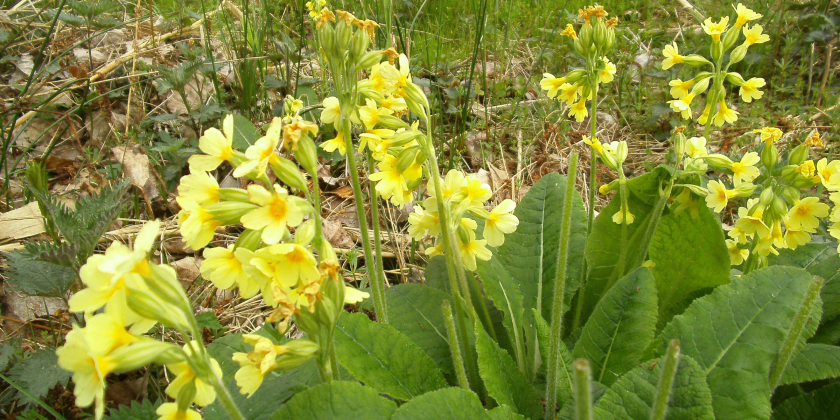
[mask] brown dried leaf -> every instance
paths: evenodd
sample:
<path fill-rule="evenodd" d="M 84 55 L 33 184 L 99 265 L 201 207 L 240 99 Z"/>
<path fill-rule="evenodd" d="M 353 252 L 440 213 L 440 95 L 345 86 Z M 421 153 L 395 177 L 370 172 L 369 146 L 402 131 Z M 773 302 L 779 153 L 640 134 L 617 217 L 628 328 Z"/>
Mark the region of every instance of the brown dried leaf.
<path fill-rule="evenodd" d="M 151 203 L 161 197 L 154 176 L 152 172 L 151 163 L 147 155 L 137 147 L 130 149 L 126 147 L 115 147 L 110 150 L 114 157 L 123 167 L 132 184 L 141 190 L 147 203 Z"/>
<path fill-rule="evenodd" d="M 338 248 L 349 248 L 353 247 L 354 243 L 347 232 L 342 225 L 340 221 L 334 220 L 324 219 L 323 224 L 323 231 L 325 236 L 332 246 Z"/>
<path fill-rule="evenodd" d="M 23 207 L 0 214 L 0 240 L 12 239 L 17 240 L 37 235 L 45 232 L 42 215 L 36 202 L 32 202 Z"/>

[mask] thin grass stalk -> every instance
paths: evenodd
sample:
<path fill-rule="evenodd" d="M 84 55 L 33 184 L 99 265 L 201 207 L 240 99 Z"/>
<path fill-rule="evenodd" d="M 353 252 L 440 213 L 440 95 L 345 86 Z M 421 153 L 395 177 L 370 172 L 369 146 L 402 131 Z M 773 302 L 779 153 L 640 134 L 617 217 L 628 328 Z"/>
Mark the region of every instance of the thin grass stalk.
<path fill-rule="evenodd" d="M 549 349 L 547 368 L 545 418 L 550 419 L 555 417 L 557 402 L 557 379 L 560 374 L 561 367 L 559 361 L 562 336 L 564 295 L 567 269 L 571 224 L 571 217 L 573 209 L 573 199 L 575 192 L 576 171 L 578 162 L 578 151 L 572 151 L 567 172 L 567 179 L 563 207 L 563 211 L 558 254 L 558 264 L 554 287 L 554 293 L 551 318 Z"/>
<path fill-rule="evenodd" d="M 664 420 L 667 411 L 668 403 L 671 393 L 673 383 L 678 367 L 680 355 L 680 341 L 675 339 L 670 342 L 665 358 L 661 376 L 658 384 L 653 408 L 651 414 L 651 420 Z"/>
<path fill-rule="evenodd" d="M 459 387 L 466 389 L 470 389 L 470 385 L 466 373 L 461 345 L 462 344 L 458 337 L 456 330 L 456 326 L 450 302 L 445 300 L 442 306 L 447 335 L 448 342 L 454 365 Z"/>
<path fill-rule="evenodd" d="M 575 420 L 592 420 L 592 407 L 591 384 L 591 370 L 590 363 L 585 359 L 579 359 L 574 363 L 575 399 Z M 551 418 L 555 418 L 553 415 Z"/>
<path fill-rule="evenodd" d="M 379 218 L 378 192 L 376 190 L 374 182 L 369 180 L 368 183 L 371 202 L 371 219 L 374 235 L 374 275 L 377 277 L 376 282 L 380 284 L 384 288 L 386 284 L 382 258 L 380 225 Z M 369 175 L 374 173 L 374 160 L 370 148 L 366 148 L 366 157 Z M 388 323 L 386 311 L 385 318 L 378 320 L 383 323 Z M 370 269 L 368 274 L 370 275 Z"/>
<path fill-rule="evenodd" d="M 821 288 L 825 283 L 824 279 L 819 276 L 814 276 L 804 300 L 801 304 L 786 338 L 782 345 L 780 352 L 771 369 L 769 377 L 770 387 L 772 391 L 779 385 L 786 367 L 797 351 L 797 346 L 803 331 L 810 319 L 811 312 L 815 303 L 819 297 Z"/>

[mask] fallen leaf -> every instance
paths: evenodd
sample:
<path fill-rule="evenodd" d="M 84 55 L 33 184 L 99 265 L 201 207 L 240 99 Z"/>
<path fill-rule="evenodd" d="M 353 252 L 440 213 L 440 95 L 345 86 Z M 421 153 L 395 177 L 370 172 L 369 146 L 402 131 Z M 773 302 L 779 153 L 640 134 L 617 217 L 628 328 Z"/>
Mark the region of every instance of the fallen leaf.
<path fill-rule="evenodd" d="M 348 199 L 353 197 L 354 195 L 353 188 L 350 186 L 345 185 L 345 186 L 340 187 L 330 192 L 330 193 L 335 195 L 343 199 Z"/>
<path fill-rule="evenodd" d="M 338 248 L 350 248 L 354 246 L 354 242 L 342 225 L 340 221 L 327 219 L 323 219 L 323 233 L 332 246 Z"/>
<path fill-rule="evenodd" d="M 0 240 L 12 239 L 17 240 L 37 235 L 45 232 L 43 218 L 40 212 L 37 202 L 32 202 L 23 207 L 0 214 Z"/>
<path fill-rule="evenodd" d="M 189 256 L 182 259 L 175 261 L 169 264 L 175 269 L 179 280 L 186 290 L 187 290 L 200 275 L 200 266 L 204 259 Z"/>
<path fill-rule="evenodd" d="M 130 149 L 126 147 L 115 147 L 110 150 L 114 157 L 123 167 L 132 184 L 140 189 L 146 201 L 150 205 L 161 197 L 155 179 L 152 173 L 151 163 L 147 155 L 137 147 Z"/>

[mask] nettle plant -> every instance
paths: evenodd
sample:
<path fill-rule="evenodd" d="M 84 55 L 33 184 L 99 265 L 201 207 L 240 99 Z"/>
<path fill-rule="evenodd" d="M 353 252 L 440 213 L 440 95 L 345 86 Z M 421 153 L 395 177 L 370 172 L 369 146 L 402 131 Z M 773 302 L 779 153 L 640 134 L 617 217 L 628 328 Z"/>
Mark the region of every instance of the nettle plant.
<path fill-rule="evenodd" d="M 710 57 L 680 55 L 676 44 L 666 47 L 663 69 L 680 64 L 708 68 L 687 81 L 671 81 L 674 108 L 686 121 L 695 118 L 690 105 L 704 95 L 703 136 L 687 138 L 685 126 L 672 133 L 672 160 L 630 180 L 622 173 L 628 144 L 597 139 L 596 117 L 599 86 L 610 82 L 616 70 L 608 59 L 618 23 L 600 6 L 586 7 L 565 31 L 584 66 L 559 78 L 546 74 L 541 87 L 569 106 L 571 118 L 590 117 L 591 193 L 615 194 L 596 216 L 591 204 L 586 210 L 571 178 L 552 173 L 539 179 L 517 206 L 509 199 L 490 209 L 491 189 L 473 177 L 455 170 L 440 174 L 427 98 L 412 79 L 408 57 L 391 50 L 370 50 L 377 23 L 319 4 L 309 3 L 322 65 L 332 78 L 335 95 L 323 99 L 319 127 L 294 98 L 285 99 L 285 116 L 271 121 L 264 134 L 242 118 L 226 117 L 222 129 L 207 129 L 179 187 L 179 230 L 191 249 L 205 249 L 201 275 L 222 289 L 237 288 L 244 298 L 259 295 L 272 310 L 262 328 L 251 334 L 230 334 L 205 347 L 190 303 L 170 267 L 148 261 L 160 222 L 147 222 L 131 249 L 119 243 L 88 259 L 79 274 L 86 287 L 70 299 L 71 311 L 85 313 L 85 326 L 76 325 L 58 352 L 59 366 L 73 372 L 78 406 L 95 404 L 97 417 L 102 415 L 107 376 L 156 362 L 175 376 L 164 392 L 175 400 L 158 406 L 159 419 L 195 419 L 202 415 L 210 419 L 362 418 L 367 419 L 741 419 L 830 418 L 840 392 L 840 263 L 832 237 L 840 236 L 840 213 L 821 201 L 840 199 L 840 162 L 810 159 L 821 143 L 818 134 L 778 150 L 782 133 L 773 127 L 757 129 L 758 147 L 738 157 L 707 153 L 710 126 L 731 123 L 738 117 L 725 98 L 734 84 L 746 102 L 761 98 L 761 82 L 727 70 L 753 43 L 764 42 L 757 14 L 738 4 L 734 26 L 725 18 L 703 24 L 710 38 Z M 319 147 L 345 155 L 354 193 L 362 238 L 370 238 L 362 191 L 370 196 L 373 242 L 362 240 L 370 279 L 370 295 L 344 282 L 337 256 L 322 231 L 315 139 L 331 125 L 336 133 Z M 416 201 L 408 229 L 431 257 L 423 284 L 387 285 L 383 269 L 378 216 L 379 199 L 401 206 Z M 242 225 L 233 244 L 208 248 L 218 227 Z M 220 188 L 212 171 L 228 167 L 248 188 Z M 158 323 L 179 333 L 186 345 L 180 346 L 148 337 Z M 344 303 L 359 303 L 370 296 L 375 320 L 362 313 L 345 313 Z M 615 181 L 596 189 L 598 161 L 617 174 Z M 577 173 L 578 151 L 569 156 L 568 174 Z M 299 339 L 287 338 L 293 325 L 305 334 Z M 424 181 L 427 198 L 417 194 Z"/>

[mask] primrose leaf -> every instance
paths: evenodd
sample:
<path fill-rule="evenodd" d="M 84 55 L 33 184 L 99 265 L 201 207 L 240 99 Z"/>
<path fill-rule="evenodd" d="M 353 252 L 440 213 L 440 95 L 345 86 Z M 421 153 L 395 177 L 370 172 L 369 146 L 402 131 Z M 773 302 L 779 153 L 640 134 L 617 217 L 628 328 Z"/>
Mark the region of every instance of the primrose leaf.
<path fill-rule="evenodd" d="M 361 313 L 348 314 L 341 315 L 335 330 L 335 344 L 339 362 L 358 379 L 368 386 L 381 392 L 403 400 L 409 400 L 419 395 L 445 387 L 446 383 L 441 370 L 437 368 L 433 360 L 408 338 L 393 326 L 374 322 Z"/>
<path fill-rule="evenodd" d="M 572 356 L 570 352 L 563 341 L 560 341 L 559 346 L 560 355 L 558 361 L 562 366 L 557 382 L 557 400 L 562 408 L 564 403 L 571 398 L 574 386 L 572 365 L 573 361 Z M 541 354 L 547 355 L 549 353 L 550 329 L 550 325 L 542 317 L 535 313 L 536 328 L 540 350 Z"/>
<path fill-rule="evenodd" d="M 526 420 L 525 417 L 515 412 L 516 411 L 509 406 L 505 405 L 501 405 L 486 412 L 492 420 Z"/>
<path fill-rule="evenodd" d="M 736 418 L 769 419 L 771 411 L 769 373 L 790 330 L 795 316 L 804 301 L 812 279 L 810 274 L 799 268 L 774 266 L 751 272 L 727 285 L 718 287 L 710 294 L 696 300 L 680 315 L 675 316 L 660 334 L 660 348 L 664 349 L 672 339 L 680 340 L 682 353 L 693 358 L 705 373 L 713 396 L 713 405 L 716 418 Z"/>
<path fill-rule="evenodd" d="M 812 274 L 822 277 L 825 281 L 820 293 L 823 304 L 823 314 L 821 322 L 825 323 L 836 319 L 840 313 L 840 259 L 836 250 L 836 246 L 822 243 L 812 243 L 798 247 L 794 250 L 782 249 L 778 256 L 770 255 L 768 259 L 770 265 L 783 265 L 803 268 Z"/>
<path fill-rule="evenodd" d="M 458 420 L 490 420 L 490 417 L 483 407 L 477 395 L 472 391 L 457 387 L 450 387 L 424 394 L 409 401 L 396 410 L 390 420 L 422 420 L 435 419 Z"/>
<path fill-rule="evenodd" d="M 836 346 L 821 344 L 806 344 L 790 362 L 786 368 L 780 385 L 799 383 L 826 379 L 840 377 L 840 347 Z"/>
<path fill-rule="evenodd" d="M 645 348 L 654 337 L 657 315 L 657 302 L 655 281 L 649 269 L 640 267 L 617 282 L 598 303 L 592 315 L 584 326 L 579 339 L 572 353 L 572 359 L 586 358 L 591 363 L 593 380 L 608 386 L 617 380 L 620 376 L 634 368 L 641 360 Z"/>
<path fill-rule="evenodd" d="M 772 416 L 772 420 L 822 420 L 835 418 L 840 411 L 840 383 L 834 383 L 818 389 L 814 392 L 804 393 L 798 396 L 785 400 L 775 408 Z"/>
<path fill-rule="evenodd" d="M 248 147 L 256 142 L 262 136 L 258 129 L 251 123 L 251 121 L 243 116 L 237 114 L 233 114 L 233 131 L 232 146 L 236 149 L 244 152 Z"/>
<path fill-rule="evenodd" d="M 310 388 L 296 395 L 271 416 L 271 420 L 319 420 L 323 419 L 344 420 L 389 420 L 396 409 L 396 403 L 378 395 L 374 389 L 359 384 L 355 382 L 334 381 Z"/>

